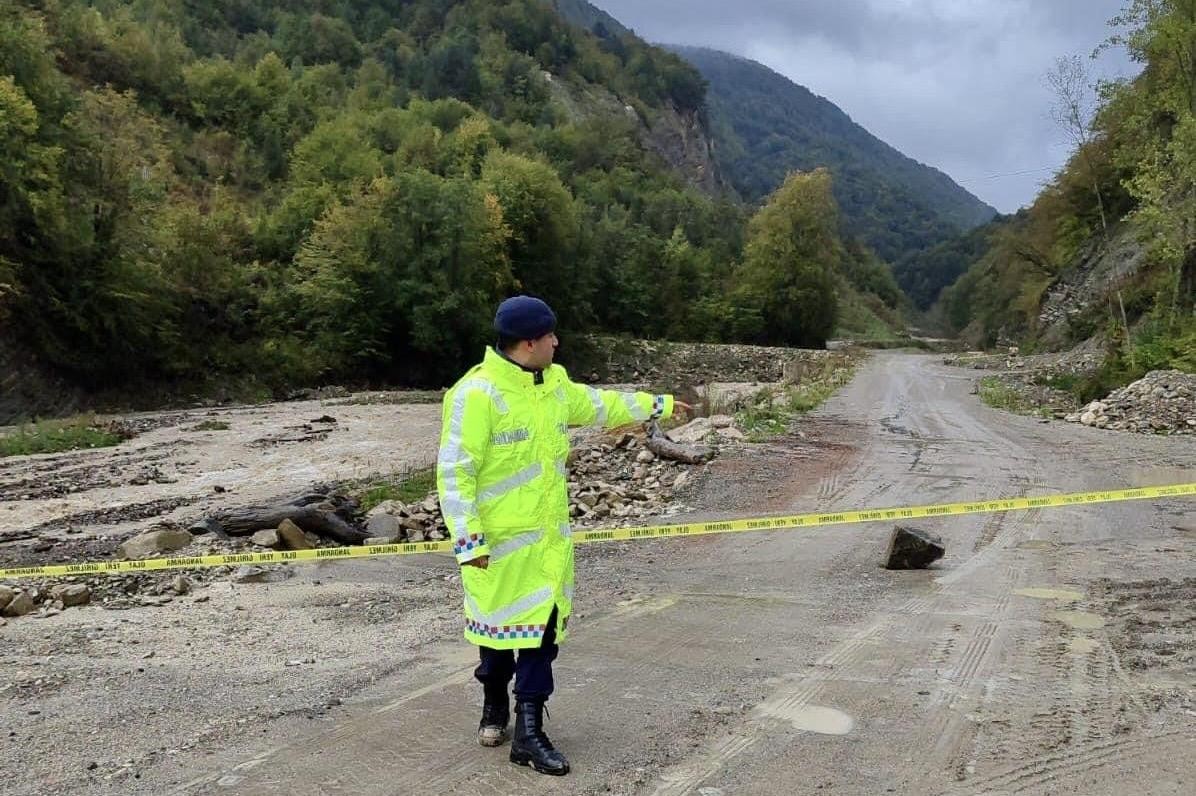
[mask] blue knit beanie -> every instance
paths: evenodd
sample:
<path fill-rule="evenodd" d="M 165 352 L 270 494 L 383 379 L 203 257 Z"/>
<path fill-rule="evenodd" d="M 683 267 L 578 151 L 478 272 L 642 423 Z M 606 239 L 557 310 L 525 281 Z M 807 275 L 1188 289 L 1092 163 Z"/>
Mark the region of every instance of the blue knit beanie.
<path fill-rule="evenodd" d="M 556 326 L 557 319 L 550 307 L 543 300 L 523 295 L 505 299 L 498 307 L 494 321 L 494 329 L 501 337 L 517 340 L 535 340 L 553 331 Z"/>

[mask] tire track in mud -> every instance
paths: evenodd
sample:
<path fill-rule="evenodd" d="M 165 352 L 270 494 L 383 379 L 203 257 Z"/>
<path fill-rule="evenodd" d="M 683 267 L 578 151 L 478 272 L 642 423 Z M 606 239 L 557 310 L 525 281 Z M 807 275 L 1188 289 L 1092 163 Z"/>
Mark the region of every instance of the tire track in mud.
<path fill-rule="evenodd" d="M 970 780 L 965 790 L 948 792 L 987 793 L 990 786 L 1002 793 L 1017 792 L 1082 771 L 1086 764 L 1115 759 L 1121 749 L 1132 755 L 1137 743 L 1128 737 L 1111 744 L 1107 739 L 1129 732 L 1133 724 L 1139 724 L 1148 716 L 1136 692 L 1136 686 L 1127 678 L 1104 632 L 1097 632 L 1095 638 L 1078 631 L 1063 631 L 1054 639 L 1041 640 L 1042 627 L 1057 623 L 1049 617 L 1043 621 L 1015 624 L 1005 645 L 1015 653 L 1005 668 L 1011 671 L 1042 673 L 1030 681 L 1019 683 L 997 681 L 1005 702 L 1020 706 L 1041 704 L 1044 696 L 1049 698 L 1048 709 L 1040 709 L 1016 729 L 1009 725 L 1009 719 L 999 720 L 1004 729 L 995 754 L 981 755 L 978 742 L 971 754 L 960 754 L 954 765 L 957 780 Z M 968 773 L 979 758 L 994 762 L 1028 756 L 1048 762 L 1039 772 L 1034 762 L 1005 773 L 1006 780 L 990 778 L 971 781 Z M 1008 591 L 1000 606 L 1003 613 L 1011 599 Z M 977 555 L 1005 545 L 991 544 Z M 1035 756 L 1031 750 L 1050 750 L 1044 755 Z M 1027 648 L 1038 651 L 1027 656 Z M 1011 574 L 1017 571 L 1010 561 Z M 1044 612 L 1052 609 L 1044 604 Z"/>
<path fill-rule="evenodd" d="M 1039 519 L 1040 511 L 989 515 L 972 543 L 970 555 L 936 580 L 934 594 L 916 599 L 913 605 L 914 639 L 921 635 L 935 639 L 921 652 L 941 674 L 929 697 L 928 715 L 920 721 L 913 747 L 930 751 L 919 760 L 913 779 L 933 779 L 945 771 L 960 776 L 965 770 L 979 729 L 967 716 L 975 706 L 983 706 L 988 697 L 990 675 L 1006 654 L 1007 646 L 1018 636 L 1018 629 L 1007 627 L 1011 614 L 1013 592 L 1025 575 L 1008 556 L 1009 548 L 1021 540 Z M 939 413 L 921 419 L 924 426 L 955 431 L 958 439 L 970 439 L 972 448 L 991 449 L 984 454 L 1004 462 L 1018 462 L 1001 468 L 1012 489 L 1002 493 L 1023 496 L 1031 489 L 1047 486 L 1039 459 L 1009 439 L 993 436 L 988 430 L 955 422 Z M 942 468 L 945 462 L 923 462 L 925 454 L 936 452 L 921 446 L 909 470 Z M 980 597 L 983 622 L 968 614 L 952 621 L 952 615 Z M 884 419 L 885 429 L 921 440 L 923 435 L 897 425 L 898 416 Z M 942 458 L 948 458 L 951 452 L 943 449 Z"/>
<path fill-rule="evenodd" d="M 1169 750 L 1193 743 L 1179 744 L 1191 732 L 1187 730 L 1175 730 L 1142 737 L 1127 737 L 1090 742 L 1058 751 L 1052 751 L 1011 767 L 996 775 L 973 779 L 968 782 L 941 792 L 941 796 L 965 796 L 996 793 L 1021 793 L 1036 787 L 1079 774 L 1085 774 L 1113 764 L 1122 764 L 1142 759 L 1152 755 L 1165 756 Z"/>
<path fill-rule="evenodd" d="M 1019 748 L 1009 758 L 1034 747 L 1054 743 L 1055 748 L 1042 759 L 1041 773 L 1037 763 L 1025 764 L 1002 779 L 977 780 L 957 792 L 979 792 L 990 785 L 998 789 L 1013 784 L 1017 793 L 1091 765 L 1115 763 L 1118 754 L 1136 755 L 1148 752 L 1150 741 L 1102 740 L 1126 731 L 1146 714 L 1132 681 L 1128 679 L 1103 632 L 1095 649 L 1080 655 L 1060 641 L 1051 660 L 1034 665 L 1006 667 L 1023 671 L 1053 672 L 1043 678 L 1055 696 L 1053 715 L 1034 723 L 1017 740 Z M 974 544 L 974 556 L 939 581 L 946 588 L 955 588 L 994 568 L 993 564 L 1006 557 L 1001 598 L 993 605 L 994 616 L 1003 617 L 1008 613 L 1014 587 L 1034 570 L 1023 563 L 1015 565 L 1004 553 L 1048 519 L 1040 511 L 1014 515 L 994 515 L 985 522 Z M 1025 643 L 1038 636 L 1035 626 L 1010 625 L 1005 633 L 988 623 L 981 625 L 959 658 L 960 665 L 950 680 L 965 687 L 975 683 L 992 648 L 1012 649 L 1016 660 Z M 948 768 L 961 780 L 979 754 L 963 754 L 968 741 L 943 742 L 960 733 L 959 720 L 944 722 L 940 711 L 932 734 L 938 733 L 940 741 L 935 747 L 935 758 L 946 765 L 946 754 L 955 758 Z M 1019 473 L 1004 467 L 1020 495 L 1057 486 L 1046 481 L 1041 463 L 1019 447 L 1002 440 L 1002 459 L 1024 461 L 1027 470 Z M 956 639 L 949 636 L 934 643 L 933 662 L 939 667 L 958 653 Z M 1043 696 L 1042 681 L 1026 687 L 1019 703 L 1032 705 Z M 967 705 L 960 691 L 947 704 L 948 710 Z M 1042 582 L 1055 582 L 1055 577 L 1042 577 Z M 983 733 L 985 725 L 977 725 L 976 733 Z M 1057 565 L 1049 564 L 1047 569 L 1054 573 Z M 1015 735 L 1006 729 L 1001 736 Z"/>
<path fill-rule="evenodd" d="M 1020 537 L 1027 524 L 1035 521 L 1039 512 L 1028 512 L 1028 516 L 994 515 L 973 548 L 973 554 L 949 577 L 941 578 L 933 595 L 916 596 L 893 608 L 891 613 L 860 631 L 819 660 L 815 672 L 777 692 L 753 711 L 755 726 L 747 725 L 705 747 L 702 755 L 663 773 L 655 794 L 686 794 L 752 747 L 766 733 L 766 718 L 789 715 L 816 700 L 831 683 L 877 679 L 875 648 L 903 645 L 917 656 L 918 632 L 903 639 L 900 623 L 890 622 L 892 613 L 914 618 L 915 625 L 929 630 L 953 612 L 970 591 L 970 582 L 984 570 L 989 577 L 984 593 L 993 593 L 992 564 Z M 975 732 L 959 708 L 982 697 L 984 676 L 1002 651 L 1001 621 L 1010 609 L 1012 592 L 1018 582 L 1019 571 L 1008 561 L 997 567 L 1001 582 L 985 622 L 947 625 L 945 636 L 932 644 L 930 654 L 937 654 L 948 663 L 957 647 L 956 661 L 932 701 L 932 715 L 921 724 L 923 741 L 917 748 L 932 748 L 927 774 L 957 765 L 961 748 L 971 742 Z M 909 439 L 917 446 L 906 470 L 915 473 L 934 464 L 923 460 L 928 452 L 933 456 L 938 450 L 928 447 L 922 434 L 899 422 L 909 402 L 901 400 L 895 413 L 881 419 L 880 425 L 891 437 L 889 447 L 905 448 Z M 1019 462 L 1020 473 L 1009 473 L 1021 496 L 1032 485 L 1042 485 L 1041 467 L 1035 458 L 1012 442 L 988 437 L 983 442 L 997 449 L 993 454 Z M 842 497 L 844 480 L 833 474 L 818 483 L 819 500 Z M 883 673 L 891 678 L 906 664 L 899 656 L 890 655 Z M 857 484 L 869 484 L 864 466 L 853 469 Z M 874 480 L 867 497 L 887 489 L 889 484 Z M 836 705 L 853 714 L 851 696 Z M 870 436 L 867 452 L 882 447 Z M 964 645 L 956 645 L 961 634 L 967 637 Z"/>
<path fill-rule="evenodd" d="M 661 773 L 652 792 L 656 796 L 681 796 L 690 792 L 767 737 L 769 729 L 783 717 L 793 715 L 814 700 L 828 684 L 841 681 L 863 673 L 860 667 L 867 667 L 878 642 L 884 635 L 884 622 L 876 622 L 852 635 L 815 661 L 812 673 L 798 681 L 786 684 L 753 709 L 748 721 L 734 730 L 704 744 L 701 753 L 666 769 Z"/>

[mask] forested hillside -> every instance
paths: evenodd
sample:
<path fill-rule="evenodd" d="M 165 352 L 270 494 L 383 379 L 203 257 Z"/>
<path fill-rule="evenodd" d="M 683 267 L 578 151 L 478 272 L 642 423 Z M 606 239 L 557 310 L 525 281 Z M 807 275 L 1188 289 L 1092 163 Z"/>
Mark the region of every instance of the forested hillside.
<path fill-rule="evenodd" d="M 698 192 L 650 144 L 658 121 L 671 116 L 701 121 L 706 83 L 690 65 L 623 32 L 597 37 L 566 22 L 542 0 L 376 0 L 358 3 L 282 0 L 5 0 L 0 11 L 0 347 L 88 390 L 140 383 L 194 387 L 239 381 L 273 389 L 334 379 L 442 385 L 480 354 L 495 301 L 518 290 L 539 294 L 555 305 L 568 332 L 596 330 L 681 339 L 819 343 L 834 331 L 835 316 L 796 305 L 798 324 L 774 329 L 736 287 L 751 230 L 743 206 Z M 835 272 L 836 285 L 878 283 L 869 266 Z M 783 275 L 802 271 L 802 263 L 779 260 L 766 265 Z"/>
<path fill-rule="evenodd" d="M 708 294 L 717 296 L 742 243 L 740 210 L 692 191 L 640 142 L 639 128 L 661 108 L 697 109 L 704 83 L 689 65 L 632 39 L 612 54 L 538 2 L 266 2 L 6 2 L 0 11 L 0 96 L 3 145 L 0 247 L 5 333 L 83 382 L 253 372 L 281 382 L 356 376 L 415 381 L 442 379 L 476 354 L 493 301 L 519 288 L 551 298 L 572 328 L 598 328 L 650 335 L 695 328 L 683 308 Z M 552 98 L 552 81 L 616 91 L 632 109 L 575 124 Z"/>
<path fill-rule="evenodd" d="M 1110 43 L 1125 45 L 1144 70 L 1136 79 L 1096 85 L 1098 104 L 1092 116 L 1074 115 L 1077 148 L 1069 163 L 1028 209 L 997 226 L 967 273 L 943 295 L 940 308 L 948 324 L 976 344 L 1019 341 L 1025 350 L 1073 345 L 1096 335 L 1106 345 L 1107 359 L 1088 392 L 1094 394 L 1158 368 L 1196 369 L 1196 0 L 1133 0 L 1113 25 L 1120 32 Z M 1063 104 L 1082 109 L 1085 92 L 1093 90 L 1080 59 L 1063 59 L 1054 77 Z"/>
<path fill-rule="evenodd" d="M 995 235 L 1008 221 L 1009 217 L 999 216 L 989 222 L 923 250 L 909 253 L 893 266 L 893 270 L 902 275 L 902 286 L 915 305 L 924 309 L 932 306 L 944 288 L 953 284 L 967 271 L 969 267 L 989 251 Z"/>
<path fill-rule="evenodd" d="M 827 167 L 835 178 L 835 195 L 841 207 L 847 234 L 861 239 L 892 265 L 899 284 L 923 307 L 928 306 L 939 289 L 954 280 L 958 273 L 936 282 L 938 271 L 919 268 L 919 253 L 992 219 L 996 211 L 953 182 L 946 174 L 912 160 L 860 127 L 834 104 L 756 62 L 706 48 L 669 47 L 698 68 L 709 83 L 708 103 L 717 160 L 731 184 L 748 200 L 756 200 L 774 190 L 788 171 Z"/>

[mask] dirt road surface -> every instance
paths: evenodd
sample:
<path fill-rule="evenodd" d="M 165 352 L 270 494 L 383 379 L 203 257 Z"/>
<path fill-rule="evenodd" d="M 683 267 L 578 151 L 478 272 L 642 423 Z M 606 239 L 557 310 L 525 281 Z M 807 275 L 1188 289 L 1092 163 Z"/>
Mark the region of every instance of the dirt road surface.
<path fill-rule="evenodd" d="M 579 550 L 579 613 L 572 641 L 562 650 L 548 730 L 575 770 L 561 781 L 508 764 L 505 752 L 474 743 L 481 689 L 470 678 L 476 652 L 459 639 L 454 565 L 438 558 L 323 564 L 276 585 L 209 585 L 199 599 L 124 613 L 85 607 L 43 620 L 18 620 L 0 629 L 0 729 L 8 737 L 0 752 L 6 793 L 301 794 L 944 794 L 1191 794 L 1196 790 L 1196 506 L 1187 498 L 921 521 L 947 541 L 947 556 L 930 572 L 890 572 L 879 567 L 890 528 L 880 524 L 589 547 Z M 1189 439 L 1140 436 L 1038 421 L 985 408 L 972 392 L 975 375 L 915 355 L 885 354 L 871 359 L 850 385 L 799 424 L 800 434 L 720 458 L 697 480 L 688 501 L 712 515 L 816 511 L 1030 495 L 1196 481 L 1196 448 Z"/>

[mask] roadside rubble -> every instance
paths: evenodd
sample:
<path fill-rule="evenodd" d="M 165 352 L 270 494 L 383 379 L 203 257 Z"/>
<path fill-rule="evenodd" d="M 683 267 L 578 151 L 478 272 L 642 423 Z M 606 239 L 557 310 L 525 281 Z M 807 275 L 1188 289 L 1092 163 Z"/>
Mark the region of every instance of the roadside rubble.
<path fill-rule="evenodd" d="M 1037 376 L 1084 375 L 1097 371 L 1105 356 L 1103 350 L 1083 345 L 1068 351 L 1039 354 L 1022 354 L 1018 346 L 1009 346 L 1004 353 L 991 353 L 972 351 L 946 356 L 942 358 L 943 364 L 977 370 L 1002 370 L 1032 373 Z"/>
<path fill-rule="evenodd" d="M 1196 434 L 1196 375 L 1172 371 L 1150 371 L 1141 379 L 1112 393 L 1106 399 L 1091 402 L 1080 411 L 1068 414 L 1065 421 L 1098 428 L 1160 434 Z"/>
<path fill-rule="evenodd" d="M 1014 346 L 1005 355 L 974 352 L 944 358 L 942 362 L 951 366 L 997 372 L 988 377 L 1016 396 L 1017 410 L 1035 410 L 1049 417 L 1096 428 L 1154 434 L 1196 434 L 1196 376 L 1176 370 L 1151 371 L 1137 381 L 1080 407 L 1074 393 L 1069 391 L 1078 379 L 1090 376 L 1096 372 L 1102 359 L 1096 352 L 1082 347 L 1063 353 L 1021 356 Z"/>
<path fill-rule="evenodd" d="M 611 433 L 583 432 L 575 442 L 568 461 L 570 516 L 577 527 L 600 527 L 613 521 L 676 514 L 687 508 L 674 502 L 675 494 L 689 483 L 693 466 L 659 457 L 648 449 L 644 431 L 637 429 Z M 367 543 L 436 541 L 447 538 L 447 531 L 434 492 L 425 498 L 405 505 L 397 501 L 384 501 L 367 514 L 367 530 L 377 531 Z M 732 443 L 745 438 L 728 415 L 711 418 L 699 418 L 667 433 L 673 441 L 684 444 L 713 442 L 717 445 Z"/>
<path fill-rule="evenodd" d="M 671 516 L 688 510 L 677 498 L 702 467 L 659 457 L 649 449 L 645 430 L 630 427 L 612 432 L 578 431 L 568 463 L 570 515 L 577 528 L 613 527 L 655 517 Z M 213 581 L 228 580 L 238 583 L 264 583 L 285 581 L 293 573 L 284 565 L 267 566 L 222 566 L 196 570 L 71 576 L 57 579 L 21 581 L 0 585 L 0 614 L 6 618 L 53 616 L 72 607 L 91 604 L 110 609 L 162 606 L 183 598 L 202 603 L 204 597 L 192 593 Z M 208 516 L 186 527 L 167 521 L 121 541 L 110 540 L 108 554 L 117 559 L 133 560 L 170 555 L 234 554 L 273 549 L 294 550 L 343 546 L 337 539 L 315 532 L 324 526 L 305 527 L 287 518 L 276 526 L 234 536 L 224 533 L 219 518 Z M 385 501 L 362 513 L 353 499 L 335 493 L 339 487 L 314 486 L 309 492 L 336 503 L 343 516 L 353 516 L 349 524 L 360 530 L 366 545 L 445 540 L 448 534 L 434 490 L 412 502 Z M 708 444 L 712 453 L 745 439 L 731 416 L 701 417 L 668 432 L 670 441 L 684 445 Z M 51 548 L 26 564 L 57 562 L 62 555 Z M 243 517 L 245 512 L 227 512 L 223 517 Z M 303 503 L 301 498 L 281 505 Z"/>

